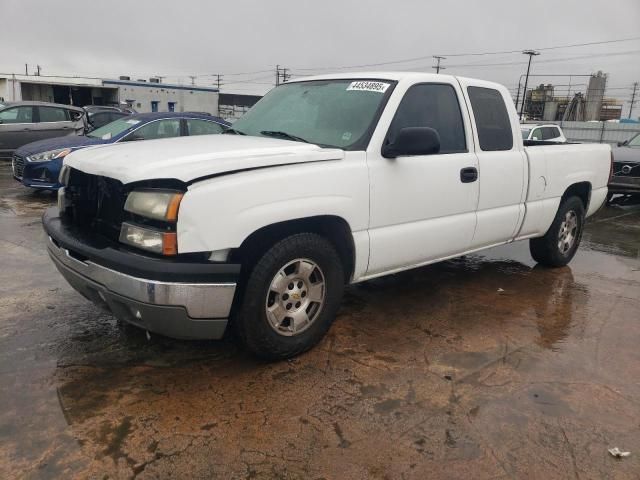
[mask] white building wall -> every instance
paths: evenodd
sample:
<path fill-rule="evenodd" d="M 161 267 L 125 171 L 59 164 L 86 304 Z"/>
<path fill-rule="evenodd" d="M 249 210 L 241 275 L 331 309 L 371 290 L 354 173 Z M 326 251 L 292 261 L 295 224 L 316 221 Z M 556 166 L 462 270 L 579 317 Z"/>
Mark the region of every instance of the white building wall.
<path fill-rule="evenodd" d="M 152 112 L 152 101 L 158 101 L 158 111 L 163 112 L 169 111 L 169 102 L 175 102 L 175 112 L 191 111 L 206 112 L 218 116 L 218 92 L 212 89 L 203 89 L 196 86 L 192 89 L 187 86 L 174 86 L 161 84 L 147 83 L 143 85 L 104 80 L 105 86 L 117 85 L 119 89 L 119 102 L 129 102 L 139 112 Z"/>

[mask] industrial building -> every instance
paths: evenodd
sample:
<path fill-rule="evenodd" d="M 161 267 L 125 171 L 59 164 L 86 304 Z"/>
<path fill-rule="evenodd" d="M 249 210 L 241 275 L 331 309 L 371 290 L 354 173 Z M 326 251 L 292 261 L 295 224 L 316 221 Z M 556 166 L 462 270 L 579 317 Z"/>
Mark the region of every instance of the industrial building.
<path fill-rule="evenodd" d="M 193 85 L 181 85 L 160 83 L 160 79 L 156 78 L 132 80 L 125 76 L 115 79 L 8 74 L 0 74 L 0 101 L 19 101 L 23 100 L 52 102 L 79 106 L 94 105 L 116 105 L 127 104 L 139 112 L 172 111 L 180 112 L 187 111 L 205 112 L 218 115 L 218 88 Z"/>
<path fill-rule="evenodd" d="M 577 92 L 570 96 L 555 96 L 553 84 L 542 84 L 535 88 L 526 92 L 524 111 L 527 120 L 538 121 L 599 121 L 616 120 L 621 119 L 623 103 L 617 99 L 605 97 L 607 75 L 600 71 L 590 76 L 586 92 Z"/>
<path fill-rule="evenodd" d="M 263 97 L 259 95 L 235 94 L 220 93 L 219 98 L 219 116 L 230 122 L 238 119 L 252 107 L 258 101 Z"/>

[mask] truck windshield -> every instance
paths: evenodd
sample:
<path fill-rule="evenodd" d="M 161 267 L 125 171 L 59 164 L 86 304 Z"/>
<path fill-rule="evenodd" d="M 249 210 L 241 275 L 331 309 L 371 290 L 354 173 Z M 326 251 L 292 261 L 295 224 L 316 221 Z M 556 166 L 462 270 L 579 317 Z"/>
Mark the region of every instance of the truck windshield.
<path fill-rule="evenodd" d="M 285 84 L 271 91 L 248 112 L 233 124 L 233 133 L 308 142 L 322 146 L 346 149 L 364 149 L 371 134 L 371 129 L 384 102 L 391 92 L 394 81 L 360 80 L 333 80 L 311 81 Z"/>
<path fill-rule="evenodd" d="M 118 119 L 92 131 L 88 135 L 89 137 L 100 138 L 104 140 L 108 140 L 115 137 L 139 124 L 140 120 L 129 118 L 125 118 L 121 119 Z"/>

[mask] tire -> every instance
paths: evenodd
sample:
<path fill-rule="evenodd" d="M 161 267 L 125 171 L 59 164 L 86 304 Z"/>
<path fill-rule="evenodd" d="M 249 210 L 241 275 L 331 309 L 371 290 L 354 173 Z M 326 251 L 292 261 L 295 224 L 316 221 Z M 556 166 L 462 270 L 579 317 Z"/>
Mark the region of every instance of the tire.
<path fill-rule="evenodd" d="M 566 199 L 561 203 L 551 226 L 544 236 L 530 240 L 530 252 L 534 260 L 540 264 L 551 267 L 561 267 L 567 265 L 575 255 L 580 243 L 584 226 L 585 208 L 580 198 L 574 196 Z"/>
<path fill-rule="evenodd" d="M 247 349 L 257 356 L 269 360 L 279 360 L 292 357 L 310 349 L 322 339 L 331 326 L 341 302 L 344 288 L 344 276 L 342 263 L 333 245 L 323 237 L 312 233 L 300 233 L 288 237 L 276 243 L 255 263 L 242 290 L 237 310 L 232 320 L 234 330 Z"/>

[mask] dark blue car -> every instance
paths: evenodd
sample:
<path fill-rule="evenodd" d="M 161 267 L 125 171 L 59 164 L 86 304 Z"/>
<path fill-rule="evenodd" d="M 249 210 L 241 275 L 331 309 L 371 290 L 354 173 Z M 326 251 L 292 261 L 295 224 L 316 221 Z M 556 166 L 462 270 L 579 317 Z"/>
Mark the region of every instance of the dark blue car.
<path fill-rule="evenodd" d="M 196 135 L 215 134 L 220 133 L 231 125 L 223 119 L 206 114 L 183 112 L 155 112 L 135 114 L 114 121 L 95 130 L 84 136 L 68 136 L 39 141 L 24 145 L 15 151 L 12 160 L 14 178 L 30 188 L 56 190 L 63 185 L 57 181 L 64 157 L 73 151 L 90 146 L 122 142 Z"/>

